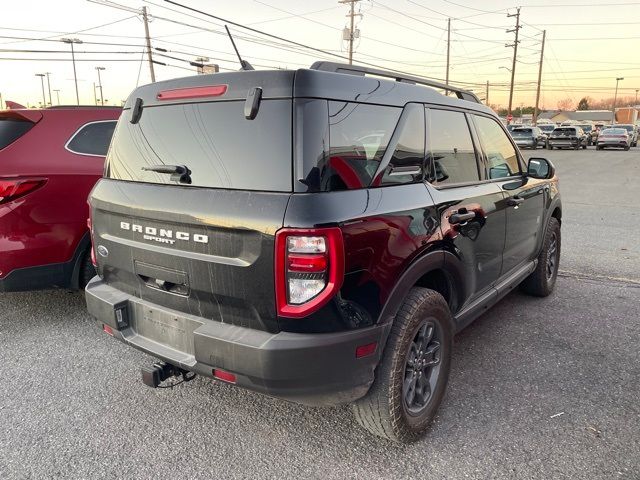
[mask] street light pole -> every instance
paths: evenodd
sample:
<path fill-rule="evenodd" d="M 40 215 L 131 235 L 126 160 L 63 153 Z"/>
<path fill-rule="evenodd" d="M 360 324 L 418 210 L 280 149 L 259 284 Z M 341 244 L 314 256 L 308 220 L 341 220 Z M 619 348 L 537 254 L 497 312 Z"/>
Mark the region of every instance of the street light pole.
<path fill-rule="evenodd" d="M 103 89 L 101 81 L 100 71 L 105 69 L 105 67 L 102 67 L 98 66 L 94 68 L 97 70 L 98 76 L 98 86 L 100 91 L 100 95 L 101 105 L 104 106 Z"/>
<path fill-rule="evenodd" d="M 80 105 L 79 98 L 78 86 L 76 68 L 75 61 L 74 44 L 80 44 L 84 42 L 76 38 L 63 38 L 60 40 L 64 43 L 70 44 L 71 47 L 72 59 L 74 74 L 75 87 L 76 91 L 77 105 Z"/>
<path fill-rule="evenodd" d="M 624 80 L 624 78 L 623 77 L 620 77 L 616 78 L 616 87 L 615 91 L 613 107 L 612 118 L 612 124 L 616 123 L 615 115 L 615 111 L 617 100 L 618 85 L 619 81 Z"/>
<path fill-rule="evenodd" d="M 57 105 L 60 105 L 60 101 L 59 96 L 60 91 L 61 90 L 57 89 L 52 90 L 56 93 L 57 97 Z"/>
<path fill-rule="evenodd" d="M 51 72 L 45 72 L 45 74 L 47 78 L 47 82 L 49 97 L 49 105 L 52 106 L 51 88 L 50 83 L 50 77 Z"/>
<path fill-rule="evenodd" d="M 46 108 L 47 102 L 46 103 L 46 98 L 44 86 L 44 77 L 47 75 L 41 73 L 37 74 L 34 75 L 41 78 L 42 93 L 43 99 L 43 108 Z"/>

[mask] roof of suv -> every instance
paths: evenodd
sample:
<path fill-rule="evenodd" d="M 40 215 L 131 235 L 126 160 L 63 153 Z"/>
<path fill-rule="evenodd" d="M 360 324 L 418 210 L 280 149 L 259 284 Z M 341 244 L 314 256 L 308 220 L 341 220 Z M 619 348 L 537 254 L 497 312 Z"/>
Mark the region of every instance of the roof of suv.
<path fill-rule="evenodd" d="M 348 102 L 373 103 L 401 107 L 411 102 L 428 103 L 469 108 L 486 113 L 495 114 L 490 108 L 482 105 L 473 93 L 451 86 L 427 79 L 387 71 L 370 69 L 354 66 L 324 62 L 316 62 L 310 69 L 245 71 L 193 76 L 159 82 L 139 87 L 131 94 L 124 107 L 126 109 L 132 108 L 137 98 L 141 99 L 144 106 L 150 106 L 174 103 L 196 103 L 202 101 L 203 95 L 194 94 L 202 87 L 220 86 L 219 93 L 205 95 L 209 97 L 217 96 L 221 100 L 245 100 L 249 91 L 255 88 L 260 88 L 263 99 L 302 97 L 322 98 Z M 435 89 L 447 90 L 457 95 L 458 98 L 444 95 Z M 183 96 L 179 92 L 186 92 Z"/>

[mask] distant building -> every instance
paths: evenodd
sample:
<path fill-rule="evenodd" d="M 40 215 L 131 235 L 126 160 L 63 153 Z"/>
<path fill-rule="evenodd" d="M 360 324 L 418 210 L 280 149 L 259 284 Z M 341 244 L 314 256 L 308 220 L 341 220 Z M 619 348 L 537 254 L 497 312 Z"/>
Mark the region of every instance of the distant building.
<path fill-rule="evenodd" d="M 592 110 L 572 111 L 550 110 L 551 111 L 546 111 L 539 114 L 539 119 L 549 120 L 555 123 L 561 123 L 567 121 L 585 122 L 604 123 L 610 123 L 612 120 L 612 112 L 609 110 Z"/>
<path fill-rule="evenodd" d="M 625 107 L 616 109 L 616 122 L 619 123 L 636 124 L 640 119 L 640 106 L 636 106 L 632 107 Z"/>

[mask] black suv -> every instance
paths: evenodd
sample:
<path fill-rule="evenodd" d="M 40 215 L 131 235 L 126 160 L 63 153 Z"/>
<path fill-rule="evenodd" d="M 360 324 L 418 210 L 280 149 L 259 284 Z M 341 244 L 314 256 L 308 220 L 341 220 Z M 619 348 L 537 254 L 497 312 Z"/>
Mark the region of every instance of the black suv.
<path fill-rule="evenodd" d="M 325 405 L 352 402 L 358 422 L 373 433 L 398 441 L 412 441 L 425 432 L 443 397 L 451 365 L 453 336 L 518 285 L 533 295 L 548 296 L 556 280 L 560 251 L 561 200 L 553 167 L 546 159 L 531 159 L 527 165 L 497 116 L 471 93 L 420 78 L 320 61 L 307 70 L 246 71 L 189 77 L 138 87 L 127 100 L 110 148 L 104 176 L 90 195 L 92 235 L 98 274 L 85 289 L 88 308 L 106 333 L 161 360 L 143 371 L 143 380 L 151 387 L 177 376 L 187 380 L 196 373 L 256 391 L 309 405 Z"/>
<path fill-rule="evenodd" d="M 576 126 L 562 126 L 554 129 L 548 139 L 548 149 L 552 150 L 554 148 L 569 148 L 577 150 L 581 148 L 586 149 L 588 144 L 588 140 L 587 136 L 581 128 Z"/>

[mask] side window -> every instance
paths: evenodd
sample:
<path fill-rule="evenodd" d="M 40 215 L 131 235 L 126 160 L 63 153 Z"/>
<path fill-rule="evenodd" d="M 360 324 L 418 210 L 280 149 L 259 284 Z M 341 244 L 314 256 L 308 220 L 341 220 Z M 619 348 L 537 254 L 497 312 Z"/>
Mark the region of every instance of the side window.
<path fill-rule="evenodd" d="M 480 116 L 475 116 L 475 122 L 480 140 L 483 146 L 487 156 L 489 172 L 489 178 L 493 179 L 498 178 L 509 177 L 521 173 L 516 151 L 506 134 L 497 122 L 491 118 Z"/>
<path fill-rule="evenodd" d="M 423 177 L 423 168 L 425 153 L 425 113 L 423 105 L 409 104 L 405 109 L 401 122 L 403 125 L 398 142 L 392 157 L 382 179 L 382 185 L 390 185 L 411 183 L 421 181 Z"/>
<path fill-rule="evenodd" d="M 79 154 L 88 155 L 106 156 L 117 121 L 113 121 L 100 121 L 89 123 L 80 128 L 69 141 L 66 146 L 71 152 Z"/>
<path fill-rule="evenodd" d="M 343 102 L 336 102 L 330 101 L 329 106 L 330 146 L 328 166 L 329 172 L 322 172 L 323 184 L 323 190 L 336 190 L 368 188 L 384 154 L 402 111 L 400 108 Z"/>
<path fill-rule="evenodd" d="M 448 184 L 479 181 L 479 177 L 476 156 L 471 135 L 467 121 L 464 114 L 460 112 L 433 109 L 429 109 L 429 119 L 427 143 L 427 148 L 432 160 L 432 165 L 429 180 L 437 184 Z"/>

